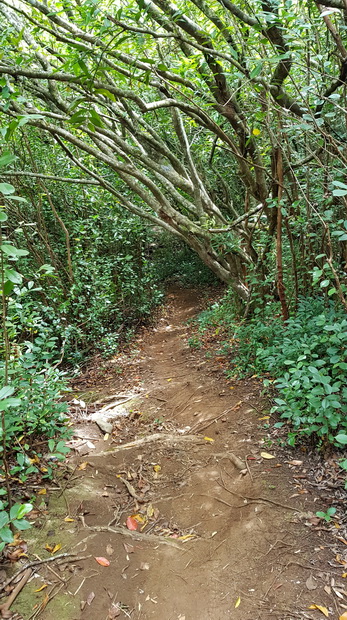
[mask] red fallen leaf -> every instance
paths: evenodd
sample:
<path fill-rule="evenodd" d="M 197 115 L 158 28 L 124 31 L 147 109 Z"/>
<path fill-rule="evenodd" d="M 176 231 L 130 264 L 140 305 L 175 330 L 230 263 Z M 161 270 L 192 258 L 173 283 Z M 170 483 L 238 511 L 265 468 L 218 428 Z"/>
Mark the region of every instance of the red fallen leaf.
<path fill-rule="evenodd" d="M 126 520 L 126 525 L 127 529 L 134 531 L 138 529 L 138 523 L 133 517 L 129 516 Z"/>
<path fill-rule="evenodd" d="M 110 561 L 107 559 L 103 557 L 95 557 L 96 562 L 102 566 L 107 567 L 110 565 Z"/>

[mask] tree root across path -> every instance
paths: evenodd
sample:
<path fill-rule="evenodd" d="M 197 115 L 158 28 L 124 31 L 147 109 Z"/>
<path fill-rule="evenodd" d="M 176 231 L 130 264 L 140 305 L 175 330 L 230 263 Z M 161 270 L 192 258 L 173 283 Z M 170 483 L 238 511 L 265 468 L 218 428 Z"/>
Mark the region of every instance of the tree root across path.
<path fill-rule="evenodd" d="M 156 433 L 144 437 L 122 445 L 117 446 L 116 448 L 93 454 L 93 457 L 100 457 L 115 454 L 123 450 L 127 450 L 141 446 L 150 443 L 157 441 L 162 441 L 166 443 L 185 442 L 189 442 L 199 444 L 206 444 L 206 442 L 201 436 L 193 435 L 184 435 L 161 433 Z"/>
<path fill-rule="evenodd" d="M 158 543 L 170 546 L 182 551 L 183 550 L 183 546 L 177 542 L 168 538 L 159 535 L 149 534 L 128 530 L 125 528 L 118 526 L 89 526 L 85 525 L 85 528 L 90 531 L 95 533 L 102 532 L 107 532 L 115 534 L 119 534 L 133 539 L 138 541 L 145 542 Z M 88 535 L 75 546 L 79 545 L 90 537 Z M 93 536 L 94 534 L 90 535 Z"/>

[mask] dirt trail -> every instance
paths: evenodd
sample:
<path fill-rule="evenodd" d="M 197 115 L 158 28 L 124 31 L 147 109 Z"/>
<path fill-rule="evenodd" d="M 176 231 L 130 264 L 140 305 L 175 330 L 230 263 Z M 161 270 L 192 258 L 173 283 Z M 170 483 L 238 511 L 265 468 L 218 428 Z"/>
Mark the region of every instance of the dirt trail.
<path fill-rule="evenodd" d="M 288 620 L 324 617 L 319 609 L 308 610 L 312 603 L 327 607 L 331 618 L 338 618 L 342 612 L 329 592 L 331 576 L 336 575 L 336 585 L 342 572 L 326 564 L 332 558 L 319 533 L 307 526 L 310 511 L 315 512 L 314 495 L 296 493 L 293 466 L 280 461 L 274 448 L 265 448 L 262 441 L 259 383 L 248 381 L 230 386 L 205 358 L 188 347 L 189 328 L 185 321 L 197 311 L 198 301 L 196 293 L 177 291 L 171 298 L 168 317 L 140 343 L 141 349 L 129 367 L 129 373 L 117 387 L 110 380 L 109 393 L 132 390 L 133 377 L 140 395 L 132 406 L 132 415 L 116 425 L 113 443 L 99 440 L 95 452 L 74 460 L 77 466 L 82 462 L 89 462 L 74 472 L 74 487 L 64 492 L 65 504 L 51 500 L 52 509 L 55 504 L 59 521 L 46 523 L 38 539 L 64 543 L 63 551 L 74 551 L 89 558 L 62 568 L 64 579 L 70 579 L 39 617 L 45 619 L 104 620 L 120 617 L 135 620 L 220 620 L 235 619 Z M 118 448 L 128 441 L 145 437 L 154 432 L 172 436 L 170 441 L 155 440 L 127 450 Z M 140 513 L 144 521 L 142 533 L 128 531 L 124 526 L 128 516 Z M 97 435 L 95 424 L 82 423 L 78 432 L 92 438 Z M 242 474 L 230 459 L 231 452 L 247 463 L 249 470 Z M 111 566 L 102 567 L 94 560 L 95 555 L 107 558 Z M 276 456 L 270 460 L 260 458 L 262 449 Z M 67 509 L 74 522 L 64 522 Z M 54 575 L 47 573 L 50 583 L 54 583 Z M 197 436 L 187 440 L 186 434 Z M 218 421 L 208 425 L 217 416 Z"/>

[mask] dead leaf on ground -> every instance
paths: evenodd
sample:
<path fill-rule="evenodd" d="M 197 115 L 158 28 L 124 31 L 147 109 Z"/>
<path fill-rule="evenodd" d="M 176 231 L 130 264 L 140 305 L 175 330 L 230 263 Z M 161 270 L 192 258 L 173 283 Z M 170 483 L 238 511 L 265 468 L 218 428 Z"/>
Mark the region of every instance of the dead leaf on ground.
<path fill-rule="evenodd" d="M 339 615 L 339 620 L 347 620 L 347 611 L 345 612 L 340 616 Z"/>
<path fill-rule="evenodd" d="M 260 455 L 263 459 L 272 459 L 276 458 L 275 456 L 270 454 L 266 452 L 261 452 Z"/>
<path fill-rule="evenodd" d="M 316 581 L 312 575 L 310 575 L 306 581 L 306 586 L 308 590 L 312 590 L 316 589 L 318 584 L 317 585 Z"/>
<path fill-rule="evenodd" d="M 241 602 L 241 598 L 239 596 L 238 599 L 237 599 L 235 604 L 235 608 L 238 608 Z"/>
<path fill-rule="evenodd" d="M 131 516 L 129 516 L 126 520 L 126 526 L 128 530 L 134 531 L 138 529 L 138 522 Z"/>
<path fill-rule="evenodd" d="M 83 470 L 81 471 L 85 470 L 89 463 L 87 462 L 83 462 L 79 465 L 78 470 Z"/>
<path fill-rule="evenodd" d="M 42 586 L 35 590 L 34 591 L 35 593 L 40 592 L 49 586 L 47 584 L 43 584 Z"/>
<path fill-rule="evenodd" d="M 90 606 L 93 601 L 95 597 L 95 593 L 93 591 L 91 592 L 90 593 L 87 598 L 86 603 Z"/>
<path fill-rule="evenodd" d="M 53 549 L 52 552 L 52 554 L 54 554 L 62 548 L 62 545 L 60 544 L 56 544 Z"/>
<path fill-rule="evenodd" d="M 149 570 L 150 567 L 148 563 L 142 562 L 141 562 L 140 566 L 140 570 Z"/>
<path fill-rule="evenodd" d="M 114 549 L 113 548 L 109 543 L 106 548 L 106 551 L 107 555 L 112 555 L 114 553 Z"/>
<path fill-rule="evenodd" d="M 329 616 L 329 612 L 327 608 L 323 606 L 316 604 L 310 605 L 308 609 L 316 609 L 320 611 L 324 614 L 324 616 L 328 617 Z"/>
<path fill-rule="evenodd" d="M 120 616 L 121 610 L 119 603 L 115 603 L 117 604 L 112 604 L 109 610 L 107 620 L 113 620 L 118 617 Z"/>
<path fill-rule="evenodd" d="M 290 461 L 287 461 L 287 464 L 295 466 L 301 466 L 303 463 L 303 461 L 299 460 L 294 460 Z"/>
<path fill-rule="evenodd" d="M 110 566 L 110 561 L 107 559 L 103 557 L 96 557 L 94 558 L 99 565 L 106 567 Z"/>
<path fill-rule="evenodd" d="M 53 554 L 57 552 L 57 551 L 61 549 L 62 545 L 61 544 L 49 545 L 48 542 L 45 546 L 45 549 L 51 553 Z"/>
<path fill-rule="evenodd" d="M 124 548 L 126 552 L 127 553 L 129 554 L 134 552 L 134 547 L 131 545 L 127 543 L 123 543 Z"/>

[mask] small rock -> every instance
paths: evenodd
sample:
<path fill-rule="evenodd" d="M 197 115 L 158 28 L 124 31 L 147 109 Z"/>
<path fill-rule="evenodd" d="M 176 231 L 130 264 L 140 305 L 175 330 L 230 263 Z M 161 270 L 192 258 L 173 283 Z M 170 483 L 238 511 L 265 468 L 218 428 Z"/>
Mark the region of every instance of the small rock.
<path fill-rule="evenodd" d="M 109 422 L 105 421 L 105 420 L 101 418 L 99 419 L 95 419 L 95 422 L 101 431 L 105 434 L 111 434 L 113 429 L 113 425 Z"/>

